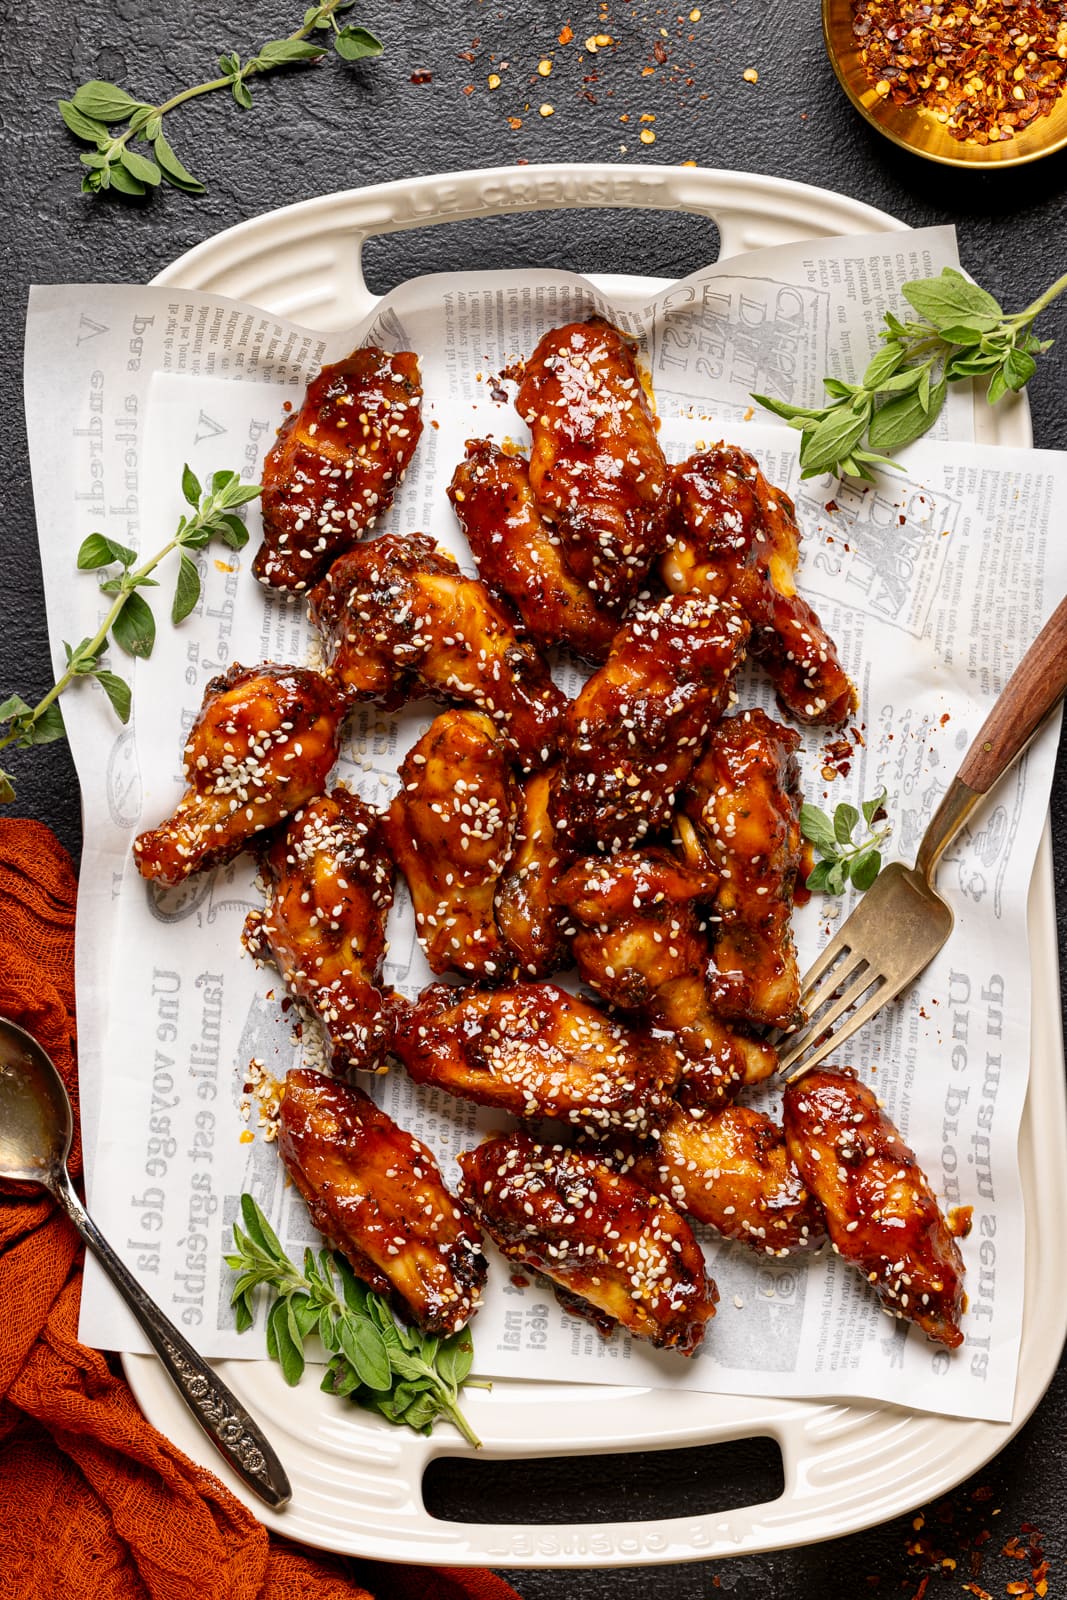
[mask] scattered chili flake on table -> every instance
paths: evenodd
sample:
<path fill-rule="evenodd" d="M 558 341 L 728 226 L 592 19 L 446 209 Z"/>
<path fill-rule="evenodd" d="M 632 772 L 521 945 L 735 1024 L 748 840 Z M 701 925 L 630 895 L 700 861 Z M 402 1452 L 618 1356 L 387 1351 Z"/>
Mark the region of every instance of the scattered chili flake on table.
<path fill-rule="evenodd" d="M 931 112 L 955 139 L 982 145 L 1009 140 L 1037 117 L 1049 114 L 1067 83 L 1067 0 L 900 0 L 852 0 L 853 30 L 867 75 L 879 95 L 903 106 L 919 106 Z"/>

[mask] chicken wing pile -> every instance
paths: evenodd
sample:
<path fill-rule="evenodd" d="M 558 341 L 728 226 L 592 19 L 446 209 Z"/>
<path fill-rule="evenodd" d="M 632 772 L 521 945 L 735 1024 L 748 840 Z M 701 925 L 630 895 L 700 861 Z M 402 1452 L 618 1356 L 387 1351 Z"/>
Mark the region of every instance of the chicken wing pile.
<path fill-rule="evenodd" d="M 303 592 L 326 653 L 322 672 L 268 663 L 212 680 L 185 749 L 188 789 L 170 818 L 135 841 L 139 871 L 168 885 L 254 847 L 268 898 L 245 925 L 248 948 L 276 964 L 293 996 L 322 1026 L 333 1075 L 290 1071 L 280 1107 L 280 1154 L 318 1226 L 364 1279 L 428 1332 L 447 1334 L 471 1316 L 486 1276 L 482 1228 L 508 1259 L 546 1278 L 568 1312 L 691 1356 L 719 1298 L 691 1223 L 773 1259 L 830 1242 L 862 1271 L 887 1308 L 949 1347 L 961 1343 L 962 1259 L 924 1176 L 870 1092 L 845 1072 L 821 1071 L 786 1093 L 784 1124 L 738 1098 L 773 1072 L 778 1056 L 766 1032 L 798 1021 L 800 988 L 790 922 L 801 862 L 799 732 L 738 701 L 738 671 L 747 655 L 763 665 L 786 717 L 808 727 L 836 727 L 854 711 L 857 698 L 829 637 L 795 586 L 800 537 L 793 504 L 744 451 L 722 443 L 669 468 L 633 342 L 597 318 L 547 331 L 525 366 L 515 405 L 532 438 L 529 457 L 491 439 L 470 439 L 447 492 L 481 575 L 472 578 L 426 534 L 388 531 L 358 542 L 388 506 L 420 438 L 418 359 L 369 347 L 321 373 L 268 456 L 263 495 L 264 541 L 254 570 L 269 587 Z M 512 1116 L 520 1126 L 460 1155 L 460 1194 L 450 1193 L 431 1153 L 343 1078 L 382 1070 L 392 1057 L 416 1084 Z M 329 780 L 347 711 L 361 701 L 392 711 L 426 696 L 443 705 L 402 759 L 396 796 L 378 809 Z M 385 928 L 398 869 L 410 895 L 417 937 L 436 981 L 410 1000 L 384 986 Z M 545 653 L 562 645 L 597 666 L 573 700 L 557 688 Z M 548 979 L 572 966 L 593 996 L 578 996 Z"/>

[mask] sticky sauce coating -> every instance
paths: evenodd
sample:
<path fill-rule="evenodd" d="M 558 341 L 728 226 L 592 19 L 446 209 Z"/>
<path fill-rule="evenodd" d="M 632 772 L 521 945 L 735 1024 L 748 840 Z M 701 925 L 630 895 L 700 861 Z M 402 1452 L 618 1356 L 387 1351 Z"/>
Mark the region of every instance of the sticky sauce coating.
<path fill-rule="evenodd" d="M 797 721 L 816 726 L 838 726 L 857 708 L 856 691 L 841 666 L 835 647 L 812 608 L 796 593 L 795 574 L 799 559 L 800 534 L 792 499 L 765 479 L 753 457 L 736 446 L 722 444 L 689 458 L 673 472 L 670 546 L 661 564 L 661 576 L 673 593 L 710 594 L 733 602 L 752 623 L 751 653 L 759 657 L 774 685 L 782 708 Z"/>
<path fill-rule="evenodd" d="M 833 1248 L 862 1271 L 890 1315 L 915 1322 L 931 1339 L 954 1349 L 962 1344 L 963 1264 L 959 1249 L 915 1156 L 879 1106 L 873 1091 L 846 1072 L 817 1068 L 785 1091 L 784 1122 L 789 1152 L 804 1181 L 821 1204 Z"/>
<path fill-rule="evenodd" d="M 680 1067 L 679 1057 L 666 1041 L 611 1020 L 595 1006 L 549 983 L 518 983 L 499 990 L 459 989 L 444 984 L 429 986 L 398 1020 L 394 1049 L 414 1080 L 473 1101 L 505 1110 L 520 1118 L 552 1117 L 597 1134 L 611 1130 L 646 1131 L 666 1114 Z"/>
<path fill-rule="evenodd" d="M 333 1070 L 341 1076 L 355 1070 L 382 1071 L 391 1036 L 391 1011 L 382 988 L 386 917 L 393 900 L 394 867 L 383 842 L 380 817 L 356 795 L 340 787 L 301 808 L 285 827 L 272 836 L 260 859 L 267 886 L 266 909 L 249 913 L 245 926 L 244 943 L 257 958 L 274 960 L 290 991 L 306 1003 L 322 1024 L 330 1050 Z"/>
<path fill-rule="evenodd" d="M 710 996 L 719 1015 L 774 1027 L 788 1026 L 798 1020 L 800 983 L 790 921 L 803 844 L 799 820 L 802 797 L 796 753 L 801 738 L 756 708 L 723 720 L 715 729 L 683 792 L 682 805 L 698 843 L 694 858 L 716 870 L 719 880 L 714 902 L 715 970 L 710 979 Z"/>
<path fill-rule="evenodd" d="M 678 791 L 698 757 L 705 739 L 728 705 L 733 676 L 741 660 L 749 627 L 733 606 L 699 596 L 670 596 L 658 605 L 637 610 L 619 631 L 607 662 L 589 680 L 567 711 L 562 757 L 552 797 L 552 820 L 578 850 L 626 850 L 669 822 Z"/>
<path fill-rule="evenodd" d="M 312 670 L 267 662 L 250 669 L 235 665 L 207 685 L 202 707 L 185 746 L 184 765 L 188 788 L 171 816 L 156 828 L 139 835 L 133 845 L 134 859 L 142 876 L 176 886 L 194 872 L 231 860 L 258 834 L 286 818 L 322 791 L 337 756 L 344 705 L 335 682 Z"/>
<path fill-rule="evenodd" d="M 569 568 L 603 605 L 616 606 L 636 594 L 652 561 L 666 543 L 669 472 L 657 435 L 655 422 L 636 362 L 634 345 L 606 321 L 596 318 L 547 331 L 528 360 L 515 405 L 533 434 L 528 478 L 540 515 L 552 525 L 563 545 Z"/>
<path fill-rule="evenodd" d="M 446 1335 L 465 1325 L 478 1305 L 487 1270 L 479 1230 L 464 1206 L 447 1190 L 431 1151 L 396 1125 L 366 1094 L 306 1068 L 289 1072 L 280 1106 L 278 1148 L 286 1168 L 308 1205 L 312 1221 L 331 1246 L 345 1255 L 357 1276 L 378 1293 L 387 1294 L 424 1332 Z"/>
<path fill-rule="evenodd" d="M 309 597 L 309 615 L 321 631 L 334 671 L 353 697 L 394 709 L 425 694 L 446 703 L 471 704 L 493 718 L 527 767 L 542 767 L 551 755 L 566 698 L 554 685 L 547 665 L 532 643 L 520 639 L 508 614 L 480 581 L 464 577 L 455 561 L 424 534 L 381 536 L 340 557 Z"/>
<path fill-rule="evenodd" d="M 543 649 L 562 643 L 593 662 L 604 660 L 619 625 L 623 601 L 597 596 L 570 571 L 561 537 L 542 518 L 533 497 L 526 460 L 484 439 L 468 441 L 466 460 L 457 466 L 448 494 L 484 582 L 515 606 L 530 637 Z"/>
<path fill-rule="evenodd" d="M 703 1340 L 707 1321 L 714 1315 L 718 1292 L 705 1267 L 703 1255 L 688 1223 L 671 1205 L 583 1151 L 538 1143 L 522 1133 L 491 1139 L 459 1158 L 464 1175 L 463 1192 L 482 1224 L 506 1256 L 543 1274 L 553 1282 L 560 1302 L 607 1334 L 618 1324 L 637 1337 L 690 1356 Z"/>
<path fill-rule="evenodd" d="M 767 1115 L 748 1107 L 730 1106 L 713 1115 L 695 1116 L 678 1105 L 630 1169 L 637 1180 L 697 1220 L 715 1227 L 719 1233 L 763 1254 L 781 1258 L 818 1245 L 826 1234 L 820 1207 L 805 1187 L 786 1149 L 784 1130 Z"/>
<path fill-rule="evenodd" d="M 419 364 L 413 352 L 390 354 L 371 346 L 359 349 L 339 363 L 323 367 L 309 385 L 302 408 L 284 424 L 263 465 L 263 541 L 253 564 L 254 575 L 269 588 L 297 593 L 310 588 L 342 551 L 351 548 L 389 507 L 414 452 L 422 430 Z"/>

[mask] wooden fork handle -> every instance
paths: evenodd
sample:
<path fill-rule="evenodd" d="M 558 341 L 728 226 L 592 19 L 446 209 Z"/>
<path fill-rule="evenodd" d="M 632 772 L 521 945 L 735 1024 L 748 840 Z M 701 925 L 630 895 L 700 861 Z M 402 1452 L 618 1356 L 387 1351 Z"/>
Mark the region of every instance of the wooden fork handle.
<path fill-rule="evenodd" d="M 977 794 L 986 794 L 1021 753 L 1039 726 L 1067 691 L 1067 597 L 1058 606 L 1010 678 L 967 753 L 957 777 Z"/>

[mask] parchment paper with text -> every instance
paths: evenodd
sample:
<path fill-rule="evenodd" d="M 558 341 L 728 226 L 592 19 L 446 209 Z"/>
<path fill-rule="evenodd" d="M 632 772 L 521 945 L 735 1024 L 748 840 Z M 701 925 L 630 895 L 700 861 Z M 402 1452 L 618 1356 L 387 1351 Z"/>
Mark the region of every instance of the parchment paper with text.
<path fill-rule="evenodd" d="M 755 452 L 768 475 L 794 493 L 805 538 L 801 585 L 834 636 L 862 694 L 848 773 L 827 779 L 826 736 L 805 735 L 805 791 L 823 806 L 888 789 L 892 852 L 911 859 L 925 824 L 998 690 L 1067 585 L 1067 555 L 1053 531 L 1067 501 L 1067 457 L 973 447 L 970 395 L 954 390 L 933 441 L 917 445 L 869 491 L 821 480 L 800 484 L 793 432 L 752 420 L 751 389 L 803 402 L 818 396 L 822 373 L 859 374 L 876 347 L 880 315 L 900 282 L 957 261 L 950 229 L 765 250 L 700 272 L 657 297 L 608 306 L 586 280 L 556 272 L 482 273 L 415 280 L 387 296 L 368 325 L 327 338 L 218 297 L 126 285 L 35 289 L 27 330 L 27 418 L 53 650 L 92 632 L 103 610 L 93 579 L 74 570 L 79 542 L 95 528 L 147 553 L 166 542 L 182 509 L 179 480 L 185 460 L 202 476 L 224 465 L 257 477 L 284 410 L 318 366 L 363 341 L 417 350 L 424 366 L 426 427 L 413 468 L 378 531 L 426 529 L 473 570 L 443 492 L 468 436 L 527 439 L 502 372 L 550 326 L 596 310 L 643 338 L 670 460 L 727 434 Z M 201 604 L 178 629 L 166 623 L 166 573 L 152 659 L 115 663 L 134 683 L 134 720 L 121 730 L 96 685 L 82 684 L 64 700 L 86 815 L 78 932 L 79 1038 L 91 1206 L 105 1232 L 160 1303 L 207 1356 L 261 1356 L 263 1332 L 234 1333 L 224 1254 L 242 1190 L 252 1191 L 292 1249 L 315 1237 L 272 1145 L 249 1134 L 239 1106 L 253 1057 L 277 1077 L 318 1050 L 312 1027 L 297 1040 L 278 976 L 241 955 L 242 919 L 260 900 L 248 856 L 171 892 L 148 888 L 132 867 L 131 838 L 168 812 L 181 790 L 181 748 L 209 679 L 235 660 L 306 661 L 312 645 L 302 607 L 265 594 L 249 574 L 259 523 L 245 553 L 205 552 Z M 946 1203 L 974 1205 L 974 1232 L 963 1244 L 970 1300 L 964 1348 L 952 1357 L 879 1312 L 861 1278 L 831 1254 L 766 1262 L 704 1237 L 723 1300 L 700 1356 L 691 1362 L 598 1334 L 562 1310 L 544 1286 L 517 1287 L 498 1258 L 474 1330 L 479 1373 L 771 1394 L 861 1396 L 998 1421 L 1010 1417 L 1022 1308 L 1023 1216 L 1015 1149 L 1030 1056 L 1026 894 L 1050 786 L 1056 733 L 1048 731 L 951 851 L 940 876 L 958 917 L 952 942 L 911 992 L 859 1036 L 847 1054 L 876 1085 Z M 365 706 L 352 718 L 337 776 L 379 804 L 393 793 L 400 757 L 436 713 L 426 702 L 393 716 Z M 439 1155 L 445 1172 L 494 1119 L 468 1105 L 411 1086 L 400 1068 L 364 1086 Z M 143 1349 L 135 1327 L 90 1262 L 82 1307 L 82 1337 L 105 1348 Z M 386 980 L 411 996 L 429 979 L 402 886 L 391 925 Z M 802 964 L 814 954 L 840 908 L 819 897 L 796 918 Z M 758 673 L 742 680 L 741 703 L 773 705 Z M 573 692 L 581 674 L 561 660 L 559 680 Z"/>

